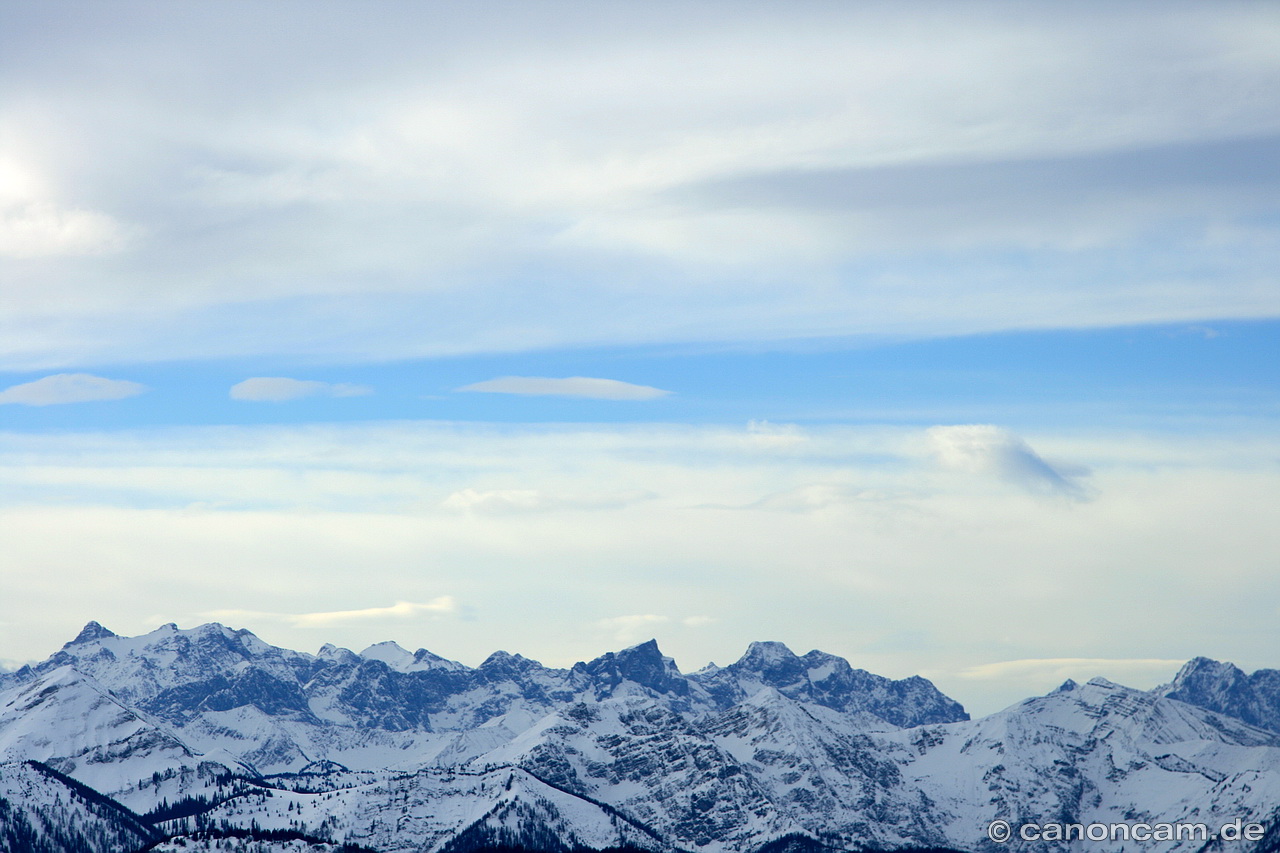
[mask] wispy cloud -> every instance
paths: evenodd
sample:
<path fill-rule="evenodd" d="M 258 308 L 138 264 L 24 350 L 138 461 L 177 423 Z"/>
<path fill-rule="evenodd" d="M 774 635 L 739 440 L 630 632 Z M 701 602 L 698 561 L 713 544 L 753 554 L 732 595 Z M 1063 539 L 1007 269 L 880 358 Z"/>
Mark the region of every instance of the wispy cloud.
<path fill-rule="evenodd" d="M 1005 661 L 973 666 L 959 672 L 957 677 L 978 680 L 994 680 L 1048 677 L 1063 680 L 1070 678 L 1091 677 L 1099 674 L 1104 670 L 1139 670 L 1161 672 L 1181 666 L 1185 661 L 1176 659 L 1138 658 L 1038 658 Z"/>
<path fill-rule="evenodd" d="M 628 645 L 657 634 L 667 652 L 691 664 L 723 659 L 752 640 L 771 636 L 857 658 L 866 669 L 904 675 L 936 667 L 943 686 L 967 704 L 993 709 L 1062 682 L 1099 675 L 1132 684 L 1123 669 L 1086 665 L 1060 673 L 1050 664 L 1004 666 L 1010 678 L 956 677 L 977 664 L 1044 657 L 1142 660 L 1204 653 L 1265 667 L 1275 656 L 1265 627 L 1274 624 L 1280 587 L 1272 556 L 1280 550 L 1280 532 L 1273 518 L 1280 471 L 1274 430 L 1253 435 L 1047 433 L 1031 442 L 1038 452 L 1091 460 L 1104 487 L 1089 504 L 1027 499 L 1018 489 L 988 486 L 995 474 L 943 473 L 921 429 L 807 424 L 807 440 L 780 454 L 748 446 L 743 425 L 490 425 L 396 422 L 382 423 L 31 434 L 0 430 L 0 511 L 7 595 L 0 597 L 0 647 L 12 659 L 44 657 L 93 617 L 122 632 L 145 628 L 144 613 L 182 620 L 215 608 L 252 608 L 267 615 L 223 613 L 279 644 L 325 641 L 357 648 L 393 635 L 474 665 L 498 647 L 565 664 L 597 655 L 604 639 Z M 634 490 L 654 497 L 590 515 L 573 505 Z M 680 621 L 696 616 L 719 617 L 713 631 Z M 126 600 L 112 595 L 122 584 L 137 592 Z M 1249 594 L 1223 596 L 1223 583 Z"/>
<path fill-rule="evenodd" d="M 1003 661 L 967 667 L 950 674 L 933 673 L 942 680 L 955 679 L 952 689 L 965 692 L 967 688 L 979 694 L 987 694 L 986 701 L 996 708 L 1020 701 L 1029 696 L 1041 695 L 1058 687 L 1068 680 L 1083 683 L 1097 677 L 1140 689 L 1148 689 L 1171 679 L 1185 661 L 1178 659 L 1152 658 L 1111 658 L 1065 657 L 1061 658 L 1034 658 Z"/>
<path fill-rule="evenodd" d="M 883 490 L 858 489 L 847 485 L 826 483 L 815 483 L 773 493 L 751 503 L 737 506 L 743 509 L 757 509 L 787 512 L 814 512 L 832 507 L 847 506 L 853 504 L 889 501 L 903 495 Z"/>
<path fill-rule="evenodd" d="M 934 427 L 928 432 L 936 458 L 945 467 L 977 474 L 992 475 L 1031 491 L 1054 493 L 1081 500 L 1089 495 L 1081 480 L 1088 472 L 1083 469 L 1052 465 L 1044 459 L 1022 439 L 1008 430 L 992 425 L 954 425 Z"/>
<path fill-rule="evenodd" d="M 0 404 L 17 404 L 36 406 L 119 400 L 139 395 L 148 390 L 147 386 L 132 381 L 111 379 L 84 373 L 63 373 L 12 386 L 0 392 Z"/>
<path fill-rule="evenodd" d="M 665 626 L 679 626 L 689 628 L 705 627 L 719 621 L 712 617 L 702 615 L 685 617 L 672 617 L 664 615 L 647 613 L 643 614 L 632 614 L 601 619 L 597 621 L 596 626 L 610 635 L 614 641 L 629 644 L 646 640 L 657 628 Z"/>
<path fill-rule="evenodd" d="M 483 513 L 533 512 L 572 509 L 606 509 L 623 507 L 655 496 L 649 492 L 636 490 L 607 493 L 564 495 L 553 494 L 537 489 L 496 489 L 482 490 L 467 488 L 452 493 L 440 504 L 445 509 Z"/>
<path fill-rule="evenodd" d="M 895 4 L 805 4 L 802 12 L 767 3 L 738 13 L 728 29 L 718 4 L 675 5 L 637 29 L 606 4 L 565 23 L 561 4 L 528 4 L 500 24 L 452 7 L 258 4 L 237 17 L 187 3 L 160 22 L 128 3 L 84 31 L 59 26 L 58 11 L 33 3 L 5 17 L 7 36 L 49 46 L 6 80 L 41 95 L 7 110 L 0 176 L 0 249 L 7 306 L 0 323 L 0 364 L 16 369 L 102 362 L 275 354 L 386 359 L 552 347 L 710 341 L 756 342 L 827 335 L 923 334 L 1274 316 L 1280 296 L 1266 282 L 1275 243 L 1277 124 L 1269 95 L 1280 81 L 1275 18 L 1263 4 L 1168 5 L 1158 46 L 1138 54 L 1126 48 L 1151 30 L 1149 17 L 1121 3 L 1083 13 L 1073 5 L 1033 1 L 1015 21 L 994 8 L 941 5 L 925 24 Z M 260 36 L 285 29 L 301 7 L 315 24 L 287 42 Z M 180 80 L 169 73 L 176 50 L 191 73 Z M 181 180 L 153 182 L 157 162 Z M 106 264 L 89 254 L 123 246 Z M 148 239 L 121 241 L 135 225 Z"/>
<path fill-rule="evenodd" d="M 809 438 L 798 425 L 773 423 L 766 420 L 753 420 L 748 422 L 747 429 L 750 443 L 758 447 L 772 449 L 785 449 L 804 444 Z"/>
<path fill-rule="evenodd" d="M 134 232 L 105 214 L 90 210 L 61 208 L 49 202 L 29 202 L 0 207 L 0 256 L 27 258 L 103 254 L 123 249 Z"/>
<path fill-rule="evenodd" d="M 667 390 L 610 379 L 583 377 L 558 378 L 507 376 L 484 381 L 457 388 L 456 391 L 538 396 L 562 396 L 604 400 L 639 401 L 656 399 L 671 394 Z"/>
<path fill-rule="evenodd" d="M 282 622 L 296 628 L 329 626 L 353 622 L 409 618 L 421 615 L 452 614 L 458 612 L 458 604 L 452 596 L 441 596 L 428 602 L 397 602 L 392 606 L 336 611 L 326 611 L 296 614 L 233 609 L 209 611 L 203 614 L 204 617 L 220 621 L 234 621 L 248 619 L 262 619 Z"/>
<path fill-rule="evenodd" d="M 285 377 L 254 377 L 242 381 L 232 386 L 228 395 L 233 399 L 245 401 L 270 402 L 283 402 L 313 396 L 348 397 L 373 394 L 373 389 L 367 386 L 309 380 L 301 380 Z"/>

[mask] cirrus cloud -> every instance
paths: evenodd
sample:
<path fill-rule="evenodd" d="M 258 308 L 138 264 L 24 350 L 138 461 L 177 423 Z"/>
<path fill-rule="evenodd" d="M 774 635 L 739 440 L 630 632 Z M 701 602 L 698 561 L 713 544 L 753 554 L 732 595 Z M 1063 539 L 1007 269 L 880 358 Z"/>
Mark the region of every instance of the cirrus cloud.
<path fill-rule="evenodd" d="M 557 396 L 607 400 L 638 401 L 656 399 L 673 393 L 667 390 L 610 379 L 586 377 L 571 377 L 563 378 L 506 376 L 471 384 L 454 390 L 462 392 L 476 392 L 539 396 Z"/>
<path fill-rule="evenodd" d="M 390 606 L 338 611 L 328 611 L 294 614 L 239 610 L 216 610 L 202 614 L 207 618 L 218 620 L 236 620 L 249 618 L 266 619 L 285 622 L 293 627 L 315 627 L 342 623 L 390 618 L 408 618 L 424 614 L 445 614 L 457 612 L 458 608 L 456 600 L 451 596 L 439 596 L 427 602 L 412 602 L 400 601 Z"/>
<path fill-rule="evenodd" d="M 637 490 L 603 493 L 564 495 L 551 494 L 537 489 L 502 489 L 482 490 L 466 488 L 450 494 L 441 504 L 444 509 L 486 514 L 564 510 L 618 509 L 655 496 L 651 493 Z"/>
<path fill-rule="evenodd" d="M 1062 680 L 1069 678 L 1090 678 L 1100 670 L 1150 671 L 1160 673 L 1182 666 L 1184 661 L 1177 659 L 1143 658 L 1039 658 L 1013 660 L 972 666 L 957 673 L 961 678 L 978 680 L 1045 677 Z"/>
<path fill-rule="evenodd" d="M 84 373 L 63 373 L 49 376 L 33 381 L 12 386 L 0 392 L 0 404 L 17 404 L 36 406 L 119 400 L 139 395 L 148 390 L 147 386 L 127 380 L 116 380 Z"/>
<path fill-rule="evenodd" d="M 658 614 L 644 613 L 597 619 L 596 628 L 608 633 L 618 642 L 632 644 L 641 641 L 645 635 L 657 630 L 661 626 L 681 626 L 687 628 L 698 628 L 713 624 L 718 620 L 711 616 L 698 615 L 679 618 Z"/>

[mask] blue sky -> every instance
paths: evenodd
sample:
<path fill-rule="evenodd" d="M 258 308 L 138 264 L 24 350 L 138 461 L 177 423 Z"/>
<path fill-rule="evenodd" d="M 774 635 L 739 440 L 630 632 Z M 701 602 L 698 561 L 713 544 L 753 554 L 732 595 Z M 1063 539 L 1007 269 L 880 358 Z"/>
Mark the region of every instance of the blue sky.
<path fill-rule="evenodd" d="M 105 377 L 144 385 L 136 395 L 95 405 L 91 414 L 74 405 L 15 406 L 4 411 L 9 427 L 26 430 L 207 424 L 267 424 L 403 419 L 494 422 L 641 422 L 728 423 L 770 419 L 801 423 L 930 424 L 970 420 L 1033 428 L 1049 424 L 1059 428 L 1107 427 L 1181 431 L 1204 428 L 1208 418 L 1225 430 L 1270 424 L 1278 414 L 1275 390 L 1280 381 L 1280 325 L 1273 321 L 1216 321 L 1188 324 L 1022 332 L 907 340 L 820 339 L 774 343 L 564 349 L 363 364 L 325 364 L 281 358 L 92 366 Z M 499 376 L 604 377 L 669 393 L 647 399 L 623 400 L 543 394 L 516 395 L 459 390 Z M 283 376 L 356 388 L 360 392 L 335 396 L 320 389 L 288 401 L 233 399 L 231 387 L 256 375 Z M 51 374 L 46 371 L 8 373 L 8 385 L 33 382 Z"/>
<path fill-rule="evenodd" d="M 1277 532 L 1266 511 L 1280 498 L 1280 205 L 1280 10 L 1261 4 L 988 3 L 413 4 L 294 3 L 210 5 L 8 3 L 0 11 L 0 485 L 0 661 L 41 658 L 93 618 L 124 634 L 217 618 L 294 648 L 395 640 L 474 664 L 500 646 L 561 665 L 652 636 L 687 669 L 734 658 L 754 638 L 822 648 L 889 675 L 925 674 L 979 712 L 1082 676 L 1154 685 L 1196 653 L 1274 667 Z"/>

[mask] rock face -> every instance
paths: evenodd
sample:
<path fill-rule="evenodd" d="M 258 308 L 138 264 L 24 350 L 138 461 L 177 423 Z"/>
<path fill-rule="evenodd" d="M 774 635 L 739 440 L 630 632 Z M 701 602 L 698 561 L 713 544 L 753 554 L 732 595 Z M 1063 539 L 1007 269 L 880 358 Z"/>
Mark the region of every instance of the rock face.
<path fill-rule="evenodd" d="M 1248 675 L 1231 663 L 1224 663 L 1198 656 L 1183 666 L 1171 684 L 1156 689 L 1158 694 L 1237 718 L 1261 728 L 1280 733 L 1280 669 L 1260 669 Z"/>
<path fill-rule="evenodd" d="M 92 623 L 47 661 L 0 677 L 0 762 L 13 778 L 38 772 L 44 783 L 2 789 L 0 808 L 28 823 L 72 800 L 69 784 L 92 787 L 77 826 L 94 827 L 75 850 L 127 853 L 168 835 L 160 849 L 217 849 L 221 841 L 254 851 L 335 850 L 344 843 L 369 850 L 456 853 L 501 845 L 556 852 L 621 847 L 665 853 L 945 848 L 959 850 L 1076 850 L 1079 842 L 989 842 L 988 823 L 1194 822 L 1216 827 L 1237 818 L 1280 827 L 1280 735 L 1264 726 L 1275 721 L 1273 670 L 1247 676 L 1230 665 L 1194 659 L 1168 687 L 1144 693 L 1099 679 L 1062 688 L 976 721 L 924 679 L 887 680 L 820 651 L 797 655 L 780 643 L 754 643 L 737 663 L 684 675 L 653 641 L 559 670 L 501 651 L 474 668 L 386 642 L 357 653 L 327 645 L 316 656 L 273 647 L 246 632 L 212 624 L 184 631 L 172 625 L 129 639 Z M 1159 850 L 1200 850 L 1204 839 L 1184 838 L 1147 846 Z M 1241 853 L 1266 853 L 1258 843 Z"/>
<path fill-rule="evenodd" d="M 754 643 L 740 661 L 722 669 L 685 676 L 652 641 L 564 669 L 552 669 L 514 653 L 496 652 L 474 669 L 421 650 L 411 653 L 392 643 L 379 643 L 359 654 L 327 646 L 315 656 L 274 647 L 246 631 L 210 624 L 183 631 L 170 624 L 142 637 L 124 638 L 91 621 L 71 643 L 45 661 L 0 678 L 0 687 L 36 682 L 63 668 L 73 670 L 126 706 L 173 730 L 178 741 L 200 753 L 225 749 L 259 773 L 297 771 L 320 759 L 377 770 L 385 757 L 397 767 L 415 767 L 423 750 L 442 749 L 456 760 L 492 746 L 570 703 L 630 695 L 653 696 L 674 712 L 697 718 L 721 711 L 770 685 L 799 701 L 845 710 L 866 711 L 898 726 L 968 719 L 962 708 L 920 677 L 895 682 L 851 667 L 845 660 L 817 651 L 800 658 L 778 643 Z"/>
<path fill-rule="evenodd" d="M 800 657 L 780 642 L 755 642 L 739 661 L 729 666 L 695 673 L 690 677 L 704 687 L 721 708 L 729 707 L 767 687 L 773 688 L 789 698 L 842 711 L 863 711 L 902 727 L 969 719 L 961 705 L 940 693 L 930 682 L 918 676 L 896 681 L 852 667 L 842 658 L 816 650 Z"/>

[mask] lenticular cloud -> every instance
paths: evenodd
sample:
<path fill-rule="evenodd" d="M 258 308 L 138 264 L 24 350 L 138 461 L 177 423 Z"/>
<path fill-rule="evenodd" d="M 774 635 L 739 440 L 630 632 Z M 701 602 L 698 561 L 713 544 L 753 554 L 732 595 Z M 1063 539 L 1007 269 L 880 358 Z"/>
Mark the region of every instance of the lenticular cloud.
<path fill-rule="evenodd" d="M 475 383 L 455 390 L 459 391 L 539 396 L 555 396 L 610 400 L 651 400 L 671 394 L 667 390 L 610 379 L 587 377 L 574 377 L 562 378 L 507 376 Z"/>
<path fill-rule="evenodd" d="M 934 427 L 929 432 L 933 450 L 940 463 L 949 468 L 977 474 L 992 475 L 1031 491 L 1058 494 L 1083 500 L 1087 495 L 1077 476 L 1054 466 L 1041 457 L 1027 442 L 1008 430 L 992 425 L 955 425 Z"/>
<path fill-rule="evenodd" d="M 348 397 L 366 395 L 372 393 L 372 389 L 365 386 L 346 384 L 339 384 L 308 380 L 301 380 L 285 377 L 252 377 L 234 385 L 229 392 L 229 396 L 233 399 L 244 401 L 265 402 L 282 402 L 314 396 Z"/>
<path fill-rule="evenodd" d="M 31 406 L 40 406 L 87 402 L 118 400 L 139 395 L 148 390 L 146 386 L 132 381 L 111 379 L 84 373 L 64 373 L 49 376 L 30 382 L 12 386 L 0 392 L 0 404 L 19 404 Z"/>

